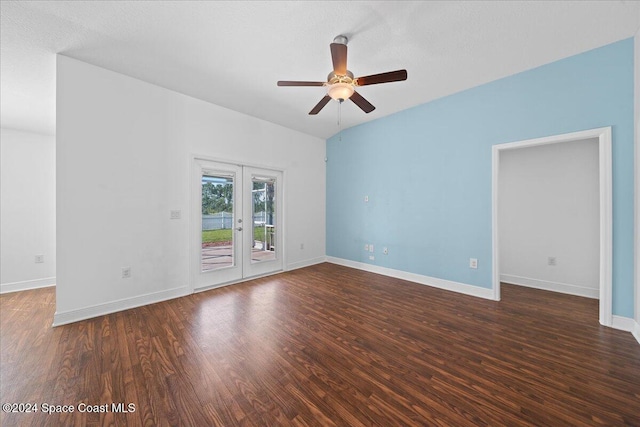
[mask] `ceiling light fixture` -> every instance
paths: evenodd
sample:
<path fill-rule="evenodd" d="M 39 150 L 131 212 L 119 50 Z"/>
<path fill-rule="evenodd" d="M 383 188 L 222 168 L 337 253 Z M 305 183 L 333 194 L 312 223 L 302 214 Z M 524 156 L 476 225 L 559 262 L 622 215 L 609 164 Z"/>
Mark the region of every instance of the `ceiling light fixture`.
<path fill-rule="evenodd" d="M 328 85 L 327 93 L 333 100 L 343 101 L 350 98 L 354 92 L 354 88 L 352 84 L 343 82 L 340 82 Z"/>
<path fill-rule="evenodd" d="M 326 85 L 328 97 L 341 102 L 350 98 L 355 91 L 355 81 L 352 73 L 348 70 L 346 70 L 345 74 L 338 74 L 334 71 L 328 75 Z"/>

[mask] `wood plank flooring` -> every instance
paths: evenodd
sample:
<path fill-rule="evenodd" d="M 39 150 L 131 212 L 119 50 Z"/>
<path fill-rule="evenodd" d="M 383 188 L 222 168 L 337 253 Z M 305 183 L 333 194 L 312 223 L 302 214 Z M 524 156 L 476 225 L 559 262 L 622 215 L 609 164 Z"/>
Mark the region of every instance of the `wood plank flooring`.
<path fill-rule="evenodd" d="M 501 302 L 492 302 L 330 264 L 319 265 L 55 328 L 50 327 L 55 308 L 53 288 L 0 295 L 0 403 L 17 402 L 74 406 L 74 413 L 1 413 L 0 424 L 4 426 L 106 426 L 559 426 L 640 426 L 640 346 L 630 334 L 598 325 L 598 301 L 503 284 Z M 115 412 L 110 403 L 135 404 L 135 412 Z M 107 404 L 108 412 L 79 412 L 82 403 L 98 411 Z"/>

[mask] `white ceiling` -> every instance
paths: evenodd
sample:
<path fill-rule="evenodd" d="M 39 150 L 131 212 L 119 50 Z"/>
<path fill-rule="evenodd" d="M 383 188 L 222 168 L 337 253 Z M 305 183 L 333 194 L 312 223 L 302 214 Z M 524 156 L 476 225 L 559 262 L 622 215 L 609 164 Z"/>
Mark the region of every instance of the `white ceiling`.
<path fill-rule="evenodd" d="M 640 26 L 640 1 L 503 1 L 491 2 L 431 1 L 427 2 L 337 1 L 254 2 L 244 1 L 61 1 L 24 2 L 4 1 L 0 2 L 1 127 L 55 134 L 55 56 L 56 52 L 324 139 L 338 132 L 338 104 L 332 101 L 315 117 L 306 113 L 325 95 L 322 87 L 276 87 L 276 80 L 302 80 L 323 81 L 331 70 L 329 45 L 337 34 L 349 36 L 348 68 L 357 76 L 407 68 L 408 81 L 362 87 L 359 92 L 378 108 L 367 115 L 350 102 L 342 106 L 342 128 L 346 128 L 553 61 L 633 36 Z"/>

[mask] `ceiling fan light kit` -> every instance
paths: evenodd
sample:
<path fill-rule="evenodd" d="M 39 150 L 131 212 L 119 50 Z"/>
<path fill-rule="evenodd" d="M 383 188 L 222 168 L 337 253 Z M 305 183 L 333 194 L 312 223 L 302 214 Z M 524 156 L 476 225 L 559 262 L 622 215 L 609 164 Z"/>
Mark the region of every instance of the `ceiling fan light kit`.
<path fill-rule="evenodd" d="M 341 102 L 351 97 L 355 90 L 352 83 L 335 83 L 327 86 L 327 93 L 332 99 L 337 100 Z"/>
<path fill-rule="evenodd" d="M 313 115 L 318 114 L 321 109 L 332 99 L 339 101 L 341 103 L 345 100 L 350 99 L 367 114 L 376 108 L 354 89 L 361 86 L 407 80 L 407 70 L 400 70 L 356 78 L 354 78 L 353 73 L 347 69 L 347 44 L 348 40 L 346 36 L 338 35 L 330 45 L 330 48 L 334 70 L 328 76 L 326 82 L 290 81 L 278 81 L 277 86 L 326 86 L 327 94 L 308 114 Z"/>

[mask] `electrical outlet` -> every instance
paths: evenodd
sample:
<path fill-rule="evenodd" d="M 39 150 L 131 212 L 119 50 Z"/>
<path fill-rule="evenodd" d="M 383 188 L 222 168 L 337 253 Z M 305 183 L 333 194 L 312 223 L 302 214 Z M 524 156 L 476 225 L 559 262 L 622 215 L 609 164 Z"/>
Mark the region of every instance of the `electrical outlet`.
<path fill-rule="evenodd" d="M 364 250 L 367 251 L 369 251 L 369 245 L 367 244 L 364 245 Z"/>
<path fill-rule="evenodd" d="M 364 197 L 364 202 L 369 202 L 369 197 L 370 196 L 366 195 Z"/>
<path fill-rule="evenodd" d="M 170 219 L 180 219 L 181 217 L 181 211 L 179 210 L 171 210 L 170 213 Z"/>
<path fill-rule="evenodd" d="M 556 257 L 554 257 L 550 256 L 549 258 L 548 256 L 548 265 L 551 266 L 555 266 L 557 265 L 556 261 Z"/>
<path fill-rule="evenodd" d="M 370 255 L 369 258 L 369 260 L 373 260 L 371 261 L 375 260 L 375 256 L 374 255 Z"/>
<path fill-rule="evenodd" d="M 478 267 L 478 260 L 474 258 L 470 258 L 469 261 L 469 267 L 473 269 L 477 269 Z"/>
<path fill-rule="evenodd" d="M 131 268 L 129 267 L 123 267 L 122 270 L 122 278 L 131 278 Z"/>
<path fill-rule="evenodd" d="M 384 255 L 388 255 L 388 249 L 387 247 L 383 247 L 383 253 Z"/>
<path fill-rule="evenodd" d="M 373 253 L 374 251 L 374 246 L 375 245 L 371 244 L 369 246 L 369 252 Z"/>
<path fill-rule="evenodd" d="M 35 263 L 44 263 L 44 255 L 35 255 Z"/>

